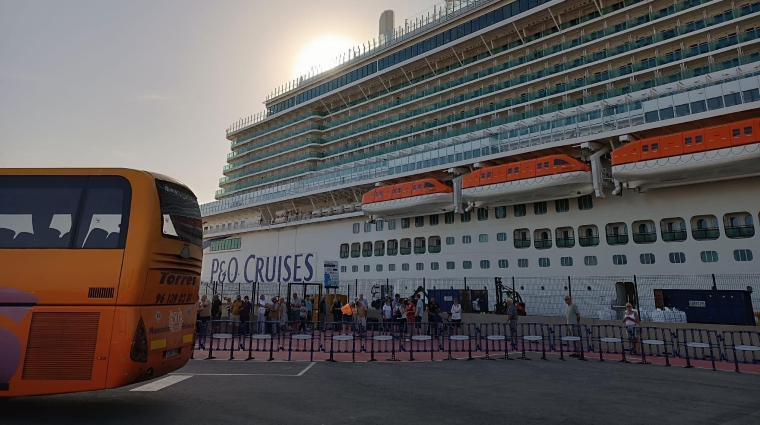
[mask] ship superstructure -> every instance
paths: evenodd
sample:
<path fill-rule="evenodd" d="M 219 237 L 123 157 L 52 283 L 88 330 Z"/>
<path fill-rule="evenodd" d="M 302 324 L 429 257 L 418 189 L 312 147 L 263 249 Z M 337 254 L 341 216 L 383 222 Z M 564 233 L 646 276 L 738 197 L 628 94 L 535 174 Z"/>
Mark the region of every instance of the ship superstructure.
<path fill-rule="evenodd" d="M 266 113 L 236 123 L 226 133 L 232 149 L 214 202 L 202 206 L 207 247 L 203 279 L 251 282 L 322 281 L 323 261 L 339 261 L 342 279 L 385 279 L 389 277 L 524 276 L 619 276 L 636 274 L 749 273 L 757 270 L 753 252 L 760 252 L 753 224 L 760 211 L 760 120 L 760 1 L 608 1 L 449 1 L 399 30 L 388 31 L 390 14 L 383 14 L 381 41 L 358 47 L 336 68 L 292 82 L 266 98 Z"/>

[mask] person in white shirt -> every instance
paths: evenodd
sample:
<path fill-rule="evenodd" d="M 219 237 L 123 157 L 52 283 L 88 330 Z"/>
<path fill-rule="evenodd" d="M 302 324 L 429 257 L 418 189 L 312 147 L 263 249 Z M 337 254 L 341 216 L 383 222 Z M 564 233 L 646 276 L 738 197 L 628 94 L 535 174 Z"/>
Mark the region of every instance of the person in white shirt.
<path fill-rule="evenodd" d="M 258 302 L 258 334 L 262 334 L 266 333 L 266 325 L 265 314 L 267 310 L 266 296 L 262 293 Z"/>
<path fill-rule="evenodd" d="M 461 334 L 461 322 L 462 306 L 459 304 L 458 299 L 454 299 L 451 309 L 452 324 L 457 334 Z"/>
<path fill-rule="evenodd" d="M 382 308 L 382 316 L 384 325 L 383 326 L 384 333 L 390 330 L 390 324 L 392 320 L 392 308 L 390 299 L 386 299 L 385 304 Z"/>

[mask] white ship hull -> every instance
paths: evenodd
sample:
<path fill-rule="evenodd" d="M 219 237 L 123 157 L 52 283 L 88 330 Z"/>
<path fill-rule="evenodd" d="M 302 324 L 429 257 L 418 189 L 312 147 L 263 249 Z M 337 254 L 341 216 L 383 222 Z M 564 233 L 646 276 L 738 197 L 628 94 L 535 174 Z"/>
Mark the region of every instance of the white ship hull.
<path fill-rule="evenodd" d="M 477 207 L 489 205 L 510 205 L 528 202 L 537 202 L 576 197 L 588 194 L 594 191 L 591 172 L 571 172 L 521 180 L 462 189 L 462 195 L 464 199 L 473 203 Z"/>

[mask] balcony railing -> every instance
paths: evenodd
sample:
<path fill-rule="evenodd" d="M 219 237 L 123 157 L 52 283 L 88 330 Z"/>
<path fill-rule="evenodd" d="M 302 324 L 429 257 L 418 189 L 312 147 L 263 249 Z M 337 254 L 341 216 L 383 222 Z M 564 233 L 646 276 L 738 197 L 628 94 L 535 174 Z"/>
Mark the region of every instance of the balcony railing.
<path fill-rule="evenodd" d="M 557 238 L 557 247 L 560 248 L 571 248 L 575 246 L 575 238 Z"/>
<path fill-rule="evenodd" d="M 536 249 L 547 249 L 551 248 L 553 244 L 551 239 L 536 239 L 534 244 Z"/>
<path fill-rule="evenodd" d="M 599 237 L 597 236 L 592 236 L 590 237 L 580 237 L 579 240 L 579 244 L 581 247 L 598 246 L 599 244 Z"/>
<path fill-rule="evenodd" d="M 340 254 L 340 258 L 343 259 L 349 258 L 349 252 L 347 251 L 341 251 Z"/>
<path fill-rule="evenodd" d="M 396 248 L 388 248 L 387 251 L 387 255 L 390 256 L 394 256 L 398 254 L 398 249 Z"/>
<path fill-rule="evenodd" d="M 383 249 L 375 249 L 374 252 L 375 257 L 384 256 L 385 250 Z"/>
<path fill-rule="evenodd" d="M 354 258 L 359 258 L 361 253 L 361 251 L 359 250 L 352 250 L 351 253 L 351 257 Z"/>
<path fill-rule="evenodd" d="M 708 228 L 692 229 L 692 237 L 696 240 L 714 240 L 719 238 L 720 234 L 720 229 L 716 227 Z"/>
<path fill-rule="evenodd" d="M 514 247 L 519 249 L 522 248 L 529 248 L 531 245 L 531 240 L 529 239 L 515 239 L 514 242 Z"/>
<path fill-rule="evenodd" d="M 633 239 L 635 243 L 640 244 L 649 243 L 653 243 L 657 241 L 657 232 L 633 232 Z"/>
<path fill-rule="evenodd" d="M 606 237 L 608 246 L 609 245 L 623 245 L 628 243 L 629 241 L 629 237 L 627 234 L 623 234 L 611 235 L 608 234 Z"/>
<path fill-rule="evenodd" d="M 430 245 L 428 249 L 429 253 L 440 253 L 441 251 L 441 246 L 439 245 Z"/>
<path fill-rule="evenodd" d="M 666 242 L 679 242 L 687 240 L 687 230 L 662 230 L 662 240 Z"/>
<path fill-rule="evenodd" d="M 401 248 L 400 251 L 401 255 L 407 255 L 411 254 L 411 248 Z"/>
<path fill-rule="evenodd" d="M 729 226 L 725 228 L 725 232 L 727 237 L 736 239 L 737 238 L 747 238 L 755 236 L 755 230 L 753 225 L 744 225 L 742 226 Z"/>
<path fill-rule="evenodd" d="M 372 255 L 372 250 L 363 250 L 362 252 L 362 256 L 365 257 L 371 257 Z"/>
<path fill-rule="evenodd" d="M 425 247 L 415 247 L 414 249 L 414 253 L 417 254 L 425 254 L 426 250 Z"/>

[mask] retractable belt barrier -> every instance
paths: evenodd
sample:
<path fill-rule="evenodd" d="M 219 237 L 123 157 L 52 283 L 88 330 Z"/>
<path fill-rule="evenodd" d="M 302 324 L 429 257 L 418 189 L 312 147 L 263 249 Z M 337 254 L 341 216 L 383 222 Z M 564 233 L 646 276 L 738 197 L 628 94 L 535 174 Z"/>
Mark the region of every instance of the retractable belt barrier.
<path fill-rule="evenodd" d="M 547 360 L 547 353 L 558 354 L 561 361 L 571 356 L 583 361 L 596 356 L 600 362 L 613 357 L 627 363 L 637 358 L 641 364 L 650 364 L 651 358 L 662 358 L 668 367 L 673 359 L 683 360 L 687 368 L 693 367 L 692 362 L 709 362 L 715 371 L 717 363 L 733 363 L 735 371 L 740 372 L 740 364 L 760 366 L 760 331 L 720 331 L 696 328 L 674 329 L 651 326 L 584 325 L 565 325 L 534 323 L 487 323 L 483 324 L 439 322 L 408 323 L 395 321 L 391 322 L 371 323 L 365 328 L 354 322 L 334 322 L 321 325 L 317 322 L 239 322 L 217 320 L 197 322 L 193 358 L 213 359 L 217 356 L 231 360 L 236 358 L 255 359 L 254 354 L 273 360 L 277 358 L 288 361 L 321 358 L 328 361 L 337 361 L 336 357 L 350 355 L 352 361 L 364 359 L 375 361 L 384 356 L 389 361 L 426 359 L 435 360 L 454 360 L 457 356 L 466 354 L 468 360 L 480 357 L 487 360 L 516 358 L 530 360 L 527 353 L 541 353 L 541 359 Z"/>

